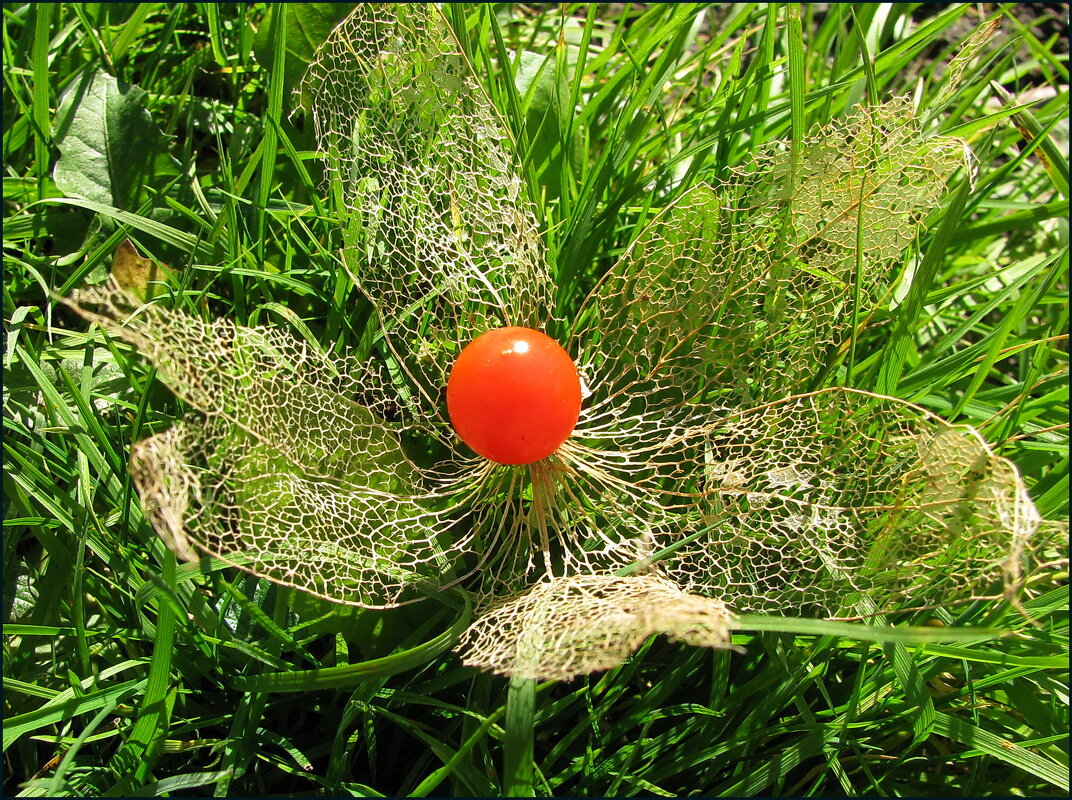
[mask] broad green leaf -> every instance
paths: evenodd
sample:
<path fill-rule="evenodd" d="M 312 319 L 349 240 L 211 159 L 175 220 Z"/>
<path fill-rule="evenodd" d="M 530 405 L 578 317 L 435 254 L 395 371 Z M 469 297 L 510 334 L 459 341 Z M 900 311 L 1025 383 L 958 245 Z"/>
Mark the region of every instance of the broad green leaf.
<path fill-rule="evenodd" d="M 145 186 L 155 186 L 163 174 L 177 175 L 178 165 L 167 153 L 165 138 L 150 116 L 145 106 L 146 93 L 140 87 L 124 83 L 101 71 L 87 69 L 79 79 L 72 83 L 61 99 L 53 129 L 53 137 L 61 153 L 54 170 L 55 183 L 63 193 L 128 211 L 136 208 Z"/>
<path fill-rule="evenodd" d="M 574 65 L 567 57 L 565 66 L 559 64 L 559 53 L 569 54 L 574 52 L 570 47 L 552 54 L 543 54 L 525 50 L 519 54 L 515 82 L 528 138 L 525 159 L 534 165 L 536 178 L 549 199 L 559 198 L 562 193 L 562 176 L 570 172 L 561 165 L 575 165 L 581 162 L 584 144 L 584 129 L 580 126 L 569 127 L 573 110 L 568 107 Z"/>
<path fill-rule="evenodd" d="M 285 6 L 284 22 L 285 30 L 285 63 L 283 55 L 276 52 L 267 18 L 262 21 L 254 41 L 254 53 L 258 62 L 266 69 L 276 69 L 280 63 L 284 63 L 284 103 L 287 108 L 293 106 L 308 108 L 308 97 L 294 97 L 294 92 L 308 68 L 318 46 L 327 39 L 332 29 L 353 9 L 354 3 L 311 3 L 289 4 Z"/>

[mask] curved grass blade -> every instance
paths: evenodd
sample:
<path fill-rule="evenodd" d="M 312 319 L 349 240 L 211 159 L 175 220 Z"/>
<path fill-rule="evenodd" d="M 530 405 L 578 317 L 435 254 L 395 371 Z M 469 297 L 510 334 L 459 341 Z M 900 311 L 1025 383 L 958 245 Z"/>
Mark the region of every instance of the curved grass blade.
<path fill-rule="evenodd" d="M 465 605 L 463 611 L 449 629 L 427 642 L 393 655 L 360 663 L 320 669 L 241 676 L 231 681 L 231 686 L 242 691 L 275 693 L 312 691 L 322 689 L 350 687 L 357 683 L 379 679 L 410 670 L 427 663 L 455 645 L 471 620 L 471 602 L 467 593 L 463 593 Z"/>

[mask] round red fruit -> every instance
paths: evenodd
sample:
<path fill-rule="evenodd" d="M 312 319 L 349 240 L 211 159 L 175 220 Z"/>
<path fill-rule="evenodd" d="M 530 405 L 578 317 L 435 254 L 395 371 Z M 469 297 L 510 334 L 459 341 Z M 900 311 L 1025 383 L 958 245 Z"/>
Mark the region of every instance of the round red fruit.
<path fill-rule="evenodd" d="M 491 330 L 479 336 L 463 349 L 452 368 L 447 385 L 448 412 L 454 428 L 463 441 L 479 454 L 498 463 L 516 465 L 532 463 L 553 454 L 573 431 L 580 413 L 581 387 L 577 370 L 571 358 L 559 344 L 541 332 L 523 327 L 507 327 Z"/>

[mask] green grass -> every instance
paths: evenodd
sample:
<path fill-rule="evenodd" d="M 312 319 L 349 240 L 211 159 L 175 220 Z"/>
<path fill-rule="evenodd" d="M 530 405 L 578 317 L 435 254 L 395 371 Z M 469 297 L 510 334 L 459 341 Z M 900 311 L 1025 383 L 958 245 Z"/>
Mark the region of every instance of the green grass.
<path fill-rule="evenodd" d="M 1001 29 L 953 84 L 949 61 L 980 22 L 975 4 L 916 9 L 913 4 L 812 6 L 655 4 L 634 8 L 449 5 L 445 13 L 518 145 L 557 287 L 557 317 L 571 319 L 588 291 L 661 207 L 699 181 L 716 179 L 767 142 L 795 137 L 862 104 L 912 94 L 930 132 L 962 136 L 974 151 L 979 174 L 957 176 L 943 208 L 928 221 L 895 299 L 861 326 L 831 383 L 892 394 L 974 427 L 1021 471 L 1052 539 L 1038 554 L 1055 562 L 1022 597 L 1030 621 L 1006 604 L 984 602 L 904 615 L 896 623 L 1001 630 L 1009 635 L 943 642 L 857 637 L 837 624 L 775 622 L 734 633 L 743 653 L 694 649 L 656 638 L 619 668 L 566 683 L 523 685 L 463 667 L 449 648 L 470 612 L 452 593 L 388 612 L 342 609 L 238 572 L 217 561 L 180 566 L 146 522 L 126 471 L 130 444 L 169 427 L 187 411 L 132 351 L 88 327 L 54 299 L 104 277 L 123 238 L 172 269 L 187 310 L 244 324 L 276 324 L 330 352 L 369 352 L 376 327 L 369 307 L 338 262 L 339 223 L 313 151 L 311 120 L 291 112 L 290 88 L 340 10 L 321 6 L 298 21 L 294 5 L 42 4 L 4 6 L 4 366 L 5 792 L 33 795 L 489 795 L 524 793 L 575 795 L 1064 795 L 1068 788 L 1068 590 L 1060 522 L 1068 517 L 1068 29 L 1007 4 L 996 12 Z M 116 175 L 137 166 L 139 179 L 109 198 L 66 199 L 56 160 L 70 147 L 57 124 L 66 94 L 95 69 L 146 90 L 136 147 L 116 155 Z"/>

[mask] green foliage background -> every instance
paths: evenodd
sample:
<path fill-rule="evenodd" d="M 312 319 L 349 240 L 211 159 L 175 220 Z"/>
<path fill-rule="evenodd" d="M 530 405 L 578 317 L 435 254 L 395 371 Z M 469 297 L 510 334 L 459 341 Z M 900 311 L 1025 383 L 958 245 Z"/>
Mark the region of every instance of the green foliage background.
<path fill-rule="evenodd" d="M 1068 137 L 1067 4 L 982 6 L 998 27 L 977 58 L 951 69 L 950 58 L 982 22 L 978 6 L 693 4 L 524 6 L 449 4 L 444 12 L 521 149 L 565 319 L 651 217 L 689 185 L 719 176 L 766 142 L 794 137 L 863 103 L 912 94 L 930 131 L 966 138 L 980 167 L 974 184 L 962 176 L 921 239 L 889 306 L 867 322 L 832 382 L 909 399 L 954 421 L 970 423 L 1020 468 L 1046 524 L 1035 558 L 1054 563 L 1024 594 L 1030 621 L 1006 605 L 982 603 L 903 615 L 902 623 L 1006 629 L 1009 637 L 956 643 L 857 641 L 836 625 L 778 625 L 733 637 L 747 652 L 699 651 L 653 639 L 619 669 L 568 683 L 539 685 L 530 700 L 518 686 L 508 714 L 506 681 L 462 667 L 449 650 L 461 612 L 453 596 L 387 612 L 340 609 L 211 563 L 179 566 L 143 518 L 125 467 L 131 443 L 166 428 L 185 411 L 133 353 L 87 328 L 54 299 L 107 276 L 117 246 L 129 237 L 190 312 L 247 324 L 278 324 L 319 347 L 377 356 L 369 308 L 339 265 L 337 206 L 322 186 L 309 123 L 290 95 L 314 49 L 347 8 L 332 4 L 7 4 L 4 6 L 4 581 L 5 791 L 33 795 L 222 794 L 679 794 L 1060 795 L 1068 791 L 1067 564 L 1059 523 L 1068 512 Z"/>

